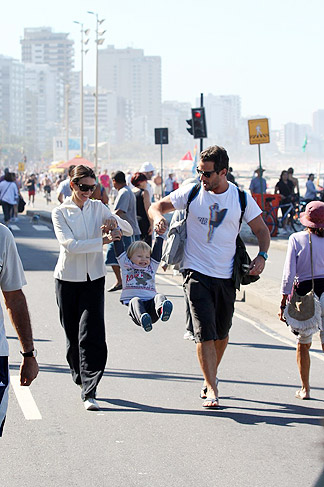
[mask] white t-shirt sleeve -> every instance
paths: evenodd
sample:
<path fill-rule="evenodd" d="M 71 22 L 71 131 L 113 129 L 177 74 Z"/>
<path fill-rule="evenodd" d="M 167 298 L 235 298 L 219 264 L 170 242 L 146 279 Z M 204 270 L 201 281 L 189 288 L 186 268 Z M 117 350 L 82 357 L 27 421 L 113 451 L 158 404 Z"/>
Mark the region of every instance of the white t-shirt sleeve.
<path fill-rule="evenodd" d="M 15 243 L 14 238 L 9 230 L 1 228 L 1 237 L 2 245 L 0 259 L 0 286 L 3 291 L 7 292 L 19 290 L 26 284 L 23 268 Z"/>
<path fill-rule="evenodd" d="M 246 192 L 247 200 L 247 204 L 244 215 L 243 220 L 247 223 L 248 223 L 261 214 L 262 212 L 260 208 L 256 202 L 250 194 Z"/>
<path fill-rule="evenodd" d="M 195 183 L 193 184 L 189 184 L 182 187 L 170 193 L 170 197 L 172 205 L 173 205 L 176 210 L 180 210 L 185 209 L 188 201 L 189 195 L 191 191 L 195 185 Z"/>

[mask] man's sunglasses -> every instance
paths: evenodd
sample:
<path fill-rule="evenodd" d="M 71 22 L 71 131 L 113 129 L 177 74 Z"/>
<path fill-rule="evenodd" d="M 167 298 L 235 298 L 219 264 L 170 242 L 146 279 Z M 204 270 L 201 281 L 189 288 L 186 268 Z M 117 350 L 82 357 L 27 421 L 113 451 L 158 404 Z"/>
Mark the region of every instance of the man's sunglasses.
<path fill-rule="evenodd" d="M 90 185 L 79 183 L 75 183 L 79 188 L 81 192 L 86 192 L 91 191 L 93 193 L 95 190 L 97 185 Z"/>
<path fill-rule="evenodd" d="M 199 176 L 203 176 L 207 178 L 210 178 L 213 173 L 218 172 L 214 170 L 212 171 L 203 171 L 197 168 L 196 169 L 196 170 Z"/>

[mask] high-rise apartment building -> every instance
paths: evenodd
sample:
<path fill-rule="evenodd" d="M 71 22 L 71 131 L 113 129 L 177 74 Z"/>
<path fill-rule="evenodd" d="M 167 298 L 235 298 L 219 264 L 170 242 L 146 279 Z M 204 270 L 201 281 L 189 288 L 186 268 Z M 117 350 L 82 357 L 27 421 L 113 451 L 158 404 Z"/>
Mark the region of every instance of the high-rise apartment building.
<path fill-rule="evenodd" d="M 54 125 L 58 114 L 56 102 L 56 88 L 59 82 L 56 73 L 51 71 L 49 65 L 45 64 L 41 64 L 25 63 L 25 86 L 26 90 L 25 99 L 25 129 L 26 137 L 41 151 L 46 150 L 46 139 L 54 134 Z"/>
<path fill-rule="evenodd" d="M 313 131 L 316 136 L 320 137 L 324 137 L 324 111 L 323 109 L 319 109 L 313 113 Z"/>
<path fill-rule="evenodd" d="M 74 41 L 68 38 L 69 33 L 54 33 L 50 27 L 40 27 L 36 28 L 24 28 L 24 37 L 21 41 L 22 57 L 22 63 L 48 64 L 52 70 L 61 75 L 64 81 L 68 81 L 70 76 L 71 71 L 74 65 Z"/>
<path fill-rule="evenodd" d="M 222 95 L 216 96 L 211 93 L 204 97 L 204 104 L 206 113 L 207 131 L 209 142 L 228 147 L 238 144 L 238 129 L 241 116 L 241 101 L 239 96 L 235 95 Z"/>
<path fill-rule="evenodd" d="M 0 55 L 0 117 L 1 131 L 5 134 L 10 135 L 21 136 L 25 136 L 25 97 L 24 76 L 25 74 L 24 65 L 17 60 L 6 56 Z"/>
<path fill-rule="evenodd" d="M 120 106 L 124 105 L 133 109 L 126 110 L 124 114 L 120 111 L 118 123 L 120 125 L 123 120 L 128 128 L 126 132 L 131 133 L 132 138 L 138 140 L 141 136 L 149 142 L 154 140 L 154 128 L 159 127 L 161 123 L 161 58 L 158 56 L 145 56 L 143 50 L 130 48 L 122 49 L 117 49 L 113 46 L 109 46 L 105 49 L 99 49 L 99 86 L 115 94 L 121 101 Z M 142 133 L 142 129 L 137 128 L 147 126 L 147 134 Z M 133 121 L 126 119 L 131 113 Z M 128 131 L 131 123 L 132 130 Z"/>

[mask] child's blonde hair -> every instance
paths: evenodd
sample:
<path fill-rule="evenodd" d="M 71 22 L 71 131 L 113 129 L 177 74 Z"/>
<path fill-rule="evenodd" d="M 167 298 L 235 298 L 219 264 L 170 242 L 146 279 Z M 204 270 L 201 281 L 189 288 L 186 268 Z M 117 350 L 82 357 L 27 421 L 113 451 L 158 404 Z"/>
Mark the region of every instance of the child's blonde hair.
<path fill-rule="evenodd" d="M 128 247 L 127 252 L 127 256 L 130 260 L 136 250 L 139 250 L 148 251 L 151 256 L 152 249 L 151 248 L 146 242 L 140 240 L 134 242 Z"/>

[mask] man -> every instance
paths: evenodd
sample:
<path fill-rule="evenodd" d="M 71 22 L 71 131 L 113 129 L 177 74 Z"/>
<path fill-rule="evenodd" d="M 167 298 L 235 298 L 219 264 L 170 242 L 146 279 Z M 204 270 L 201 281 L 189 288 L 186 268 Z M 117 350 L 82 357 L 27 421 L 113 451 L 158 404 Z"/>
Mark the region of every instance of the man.
<path fill-rule="evenodd" d="M 193 325 L 199 363 L 207 386 L 207 397 L 202 407 L 214 408 L 219 406 L 216 378 L 217 369 L 227 346 L 234 308 L 235 294 L 234 284 L 231 278 L 241 211 L 237 187 L 226 180 L 229 158 L 226 151 L 223 147 L 212 146 L 201 153 L 197 171 L 200 176 L 201 186 L 199 193 L 191 203 L 187 220 L 187 239 L 185 245 L 183 266 L 185 274 L 184 286 L 188 296 Z M 251 196 L 246 193 L 247 203 L 243 220 L 247 222 L 258 239 L 260 252 L 251 263 L 250 274 L 258 275 L 263 271 L 270 241 L 269 232 L 260 215 L 261 210 Z M 149 214 L 153 221 L 157 233 L 163 233 L 168 226 L 163 214 L 171 211 L 184 209 L 193 186 L 190 184 L 180 188 L 149 207 Z"/>
<path fill-rule="evenodd" d="M 249 190 L 250 188 L 251 195 L 255 193 L 260 194 L 261 192 L 261 186 L 262 188 L 262 193 L 265 193 L 267 188 L 266 180 L 262 176 L 265 169 L 262 169 L 258 168 L 255 170 L 256 176 L 257 177 L 253 177 L 250 183 Z"/>
<path fill-rule="evenodd" d="M 149 193 L 151 202 L 152 201 L 154 201 L 154 190 L 152 185 L 151 182 L 150 182 L 154 174 L 155 170 L 154 166 L 149 162 L 144 162 L 146 163 L 143 163 L 139 170 L 139 172 L 143 173 L 146 175 L 147 179 L 147 189 Z"/>
<path fill-rule="evenodd" d="M 71 165 L 68 169 L 68 177 L 60 183 L 58 187 L 57 192 L 58 201 L 62 204 L 65 199 L 65 198 L 71 196 L 72 193 L 70 185 L 70 178 L 72 170 L 75 168 L 75 165 Z"/>
<path fill-rule="evenodd" d="M 236 184 L 235 178 L 233 174 L 233 168 L 231 167 L 229 167 L 227 174 L 227 180 L 231 182 L 237 186 L 237 182 Z"/>
<path fill-rule="evenodd" d="M 169 195 L 173 190 L 174 189 L 173 187 L 174 181 L 173 177 L 173 173 L 169 173 L 168 177 L 165 181 L 165 196 Z"/>
<path fill-rule="evenodd" d="M 288 175 L 288 179 L 293 183 L 294 187 L 294 193 L 299 196 L 299 182 L 297 178 L 295 177 L 294 176 L 294 169 L 291 167 L 287 169 Z"/>
<path fill-rule="evenodd" d="M 19 257 L 13 236 L 10 231 L 4 225 L 0 224 L 0 240 L 1 244 L 0 253 L 0 286 L 4 297 L 4 301 L 11 321 L 17 333 L 22 349 L 21 353 L 23 357 L 20 369 L 20 385 L 28 387 L 38 374 L 38 365 L 36 360 L 29 314 L 25 297 L 21 287 L 26 284 L 23 268 Z M 8 400 L 9 376 L 8 363 L 9 348 L 5 334 L 3 314 L 0 304 L 0 435 L 1 437 L 6 415 Z"/>
<path fill-rule="evenodd" d="M 123 219 L 124 219 L 132 226 L 133 232 L 133 236 L 131 237 L 123 236 L 124 247 L 126 251 L 134 239 L 139 239 L 141 232 L 137 221 L 136 210 L 136 201 L 135 196 L 131 189 L 126 184 L 126 179 L 125 174 L 121 171 L 117 171 L 111 174 L 113 186 L 118 192 L 114 205 L 114 212 Z M 122 281 L 120 269 L 115 255 L 113 243 L 108 244 L 105 265 L 111 265 L 116 278 L 116 283 L 107 291 L 110 292 L 118 291 L 122 289 Z"/>

